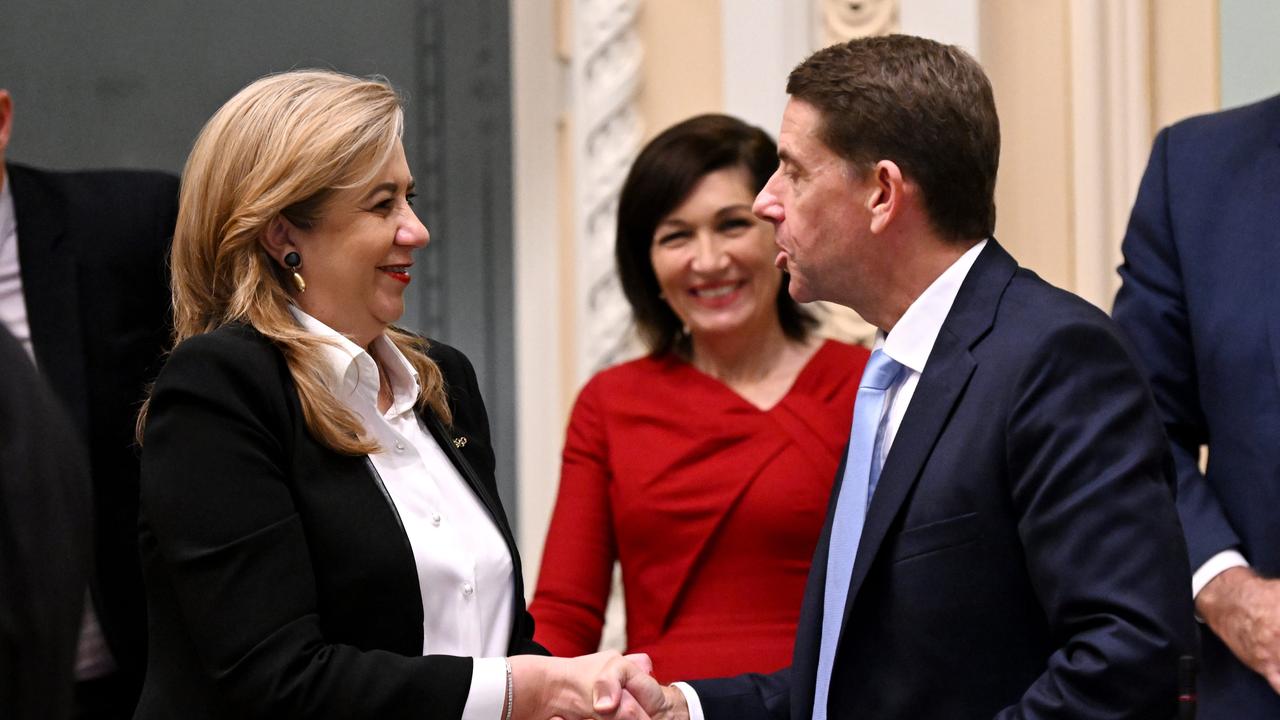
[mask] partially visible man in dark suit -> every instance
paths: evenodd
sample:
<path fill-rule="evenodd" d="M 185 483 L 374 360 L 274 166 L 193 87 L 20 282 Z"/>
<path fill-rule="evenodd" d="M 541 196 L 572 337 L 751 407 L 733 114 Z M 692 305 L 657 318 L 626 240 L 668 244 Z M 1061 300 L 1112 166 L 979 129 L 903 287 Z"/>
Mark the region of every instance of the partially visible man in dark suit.
<path fill-rule="evenodd" d="M 69 717 L 72 706 L 72 673 L 91 554 L 90 492 L 79 441 L 61 407 L 39 378 L 25 350 L 4 327 L 0 326 L 0 453 L 0 717 L 10 720 L 61 720 Z"/>
<path fill-rule="evenodd" d="M 1170 718 L 1176 713 L 1178 660 L 1195 642 L 1185 549 L 1174 505 L 1170 456 L 1149 390 L 1112 322 L 1101 311 L 1024 270 L 992 237 L 999 131 L 990 84 L 978 64 L 962 50 L 920 38 L 890 36 L 858 39 L 817 52 L 792 71 L 779 140 L 780 167 L 756 200 L 754 211 L 777 226 L 778 262 L 791 274 L 790 291 L 800 301 L 827 299 L 849 306 L 881 330 L 855 403 L 851 440 L 811 570 L 790 667 L 775 674 L 691 682 L 687 687 L 659 689 L 643 676 L 602 678 L 599 689 L 609 694 L 620 680 L 653 715 L 742 720 L 1072 718 Z"/>
<path fill-rule="evenodd" d="M 1158 133 L 1123 242 L 1122 284 L 1113 315 L 1135 344 L 1152 386 L 1173 451 L 1178 477 L 1178 505 L 1193 568 L 1192 592 L 1199 615 L 1207 624 L 1201 631 L 1200 718 L 1243 720 L 1280 718 L 1280 281 L 1280 95 L 1249 106 L 1186 120 Z M 1207 472 L 1200 471 L 1199 456 L 1201 446 L 1208 445 Z"/>
<path fill-rule="evenodd" d="M 94 501 L 94 556 L 85 621 L 77 657 L 77 704 L 79 717 L 130 718 L 145 668 L 145 610 L 137 548 L 138 459 L 132 442 L 134 419 L 145 384 L 154 378 L 170 324 L 165 255 L 176 222 L 178 179 L 168 174 L 135 171 L 49 172 L 3 161 L 13 125 L 13 102 L 7 91 L 0 89 L 0 310 L 0 321 L 22 343 L 67 411 L 87 448 Z"/>

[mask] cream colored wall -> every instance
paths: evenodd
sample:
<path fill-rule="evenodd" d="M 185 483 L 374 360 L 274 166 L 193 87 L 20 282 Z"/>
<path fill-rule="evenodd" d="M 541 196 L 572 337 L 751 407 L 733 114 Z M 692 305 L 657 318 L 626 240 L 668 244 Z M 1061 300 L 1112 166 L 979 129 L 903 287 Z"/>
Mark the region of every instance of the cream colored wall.
<path fill-rule="evenodd" d="M 1100 104 L 1100 112 L 1108 112 L 1106 88 L 1073 87 L 1073 71 L 1090 58 L 1073 57 L 1071 53 L 1094 49 L 1071 34 L 1089 31 L 1072 25 L 1072 2 L 1087 3 L 1093 0 L 1057 0 L 1053 2 L 1023 2 L 1011 0 L 983 0 L 981 4 L 981 60 L 992 82 L 1002 126 L 1001 168 L 996 193 L 998 218 L 996 235 L 1023 264 L 1059 286 L 1079 292 L 1099 286 L 1099 279 L 1078 276 L 1090 263 L 1076 256 L 1099 249 L 1083 246 L 1076 226 L 1094 210 L 1091 198 L 1079 196 L 1077 189 L 1114 178 L 1076 178 L 1078 154 L 1091 151 L 1076 144 L 1082 130 L 1073 125 L 1073 97 Z M 1161 2 L 1150 0 L 1114 0 L 1132 4 L 1147 17 L 1149 37 L 1132 37 L 1133 42 L 1147 41 L 1150 105 L 1141 136 L 1129 139 L 1143 158 L 1156 130 L 1180 118 L 1218 108 L 1217 3 L 1210 0 L 1191 2 Z M 1131 203 L 1136 177 L 1107 190 L 1124 196 L 1111 199 L 1121 211 L 1119 221 L 1100 222 L 1106 235 L 1099 242 L 1115 250 L 1123 233 L 1123 220 Z M 1114 283 L 1114 258 L 1102 259 L 1108 281 Z M 1101 157 L 1082 165 L 1092 167 L 1119 161 L 1117 157 Z M 1091 299 L 1108 308 L 1113 289 Z M 1074 73 L 1074 82 L 1083 82 L 1081 72 Z"/>
<path fill-rule="evenodd" d="M 1186 117 L 1218 109 L 1221 105 L 1220 78 L 1220 36 L 1218 3 L 1213 0 L 1199 0 L 1195 2 L 1152 2 L 1154 130 Z"/>
<path fill-rule="evenodd" d="M 723 111 L 721 28 L 719 0 L 645 0 L 638 21 L 638 31 L 646 54 L 639 99 L 640 110 L 644 118 L 646 140 L 671 125 L 696 114 Z"/>
<path fill-rule="evenodd" d="M 1030 267 L 1051 283 L 1068 288 L 1074 285 L 1071 204 L 1071 138 L 1069 92 L 1070 74 L 1067 2 L 1009 2 L 1002 0 L 985 0 L 980 7 L 980 55 L 993 87 L 1002 130 L 1001 158 L 996 191 L 997 217 L 996 236 L 1024 266 Z"/>

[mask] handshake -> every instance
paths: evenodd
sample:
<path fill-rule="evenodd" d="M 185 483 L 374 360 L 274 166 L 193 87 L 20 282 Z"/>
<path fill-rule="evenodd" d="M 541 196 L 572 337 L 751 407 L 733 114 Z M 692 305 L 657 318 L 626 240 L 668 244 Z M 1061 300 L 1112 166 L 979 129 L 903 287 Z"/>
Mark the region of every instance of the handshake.
<path fill-rule="evenodd" d="M 606 720 L 688 720 L 688 709 L 683 693 L 675 687 L 660 685 L 650 674 L 652 667 L 649 657 L 643 654 L 621 655 L 615 652 L 602 652 L 575 658 L 556 658 L 524 655 L 509 658 L 512 680 L 504 716 L 513 720 L 583 720 L 587 718 Z"/>

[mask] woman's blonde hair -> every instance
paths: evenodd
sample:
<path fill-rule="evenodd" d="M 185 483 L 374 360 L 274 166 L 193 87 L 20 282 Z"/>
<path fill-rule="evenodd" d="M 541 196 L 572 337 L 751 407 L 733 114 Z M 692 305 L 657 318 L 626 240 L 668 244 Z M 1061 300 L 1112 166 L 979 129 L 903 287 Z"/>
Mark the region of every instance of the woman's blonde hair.
<path fill-rule="evenodd" d="M 336 191 L 369 184 L 399 146 L 403 130 L 403 113 L 397 93 L 382 79 L 365 79 L 325 70 L 303 70 L 271 75 L 253 82 L 227 101 L 202 128 L 183 170 L 180 203 L 171 256 L 174 344 L 231 323 L 248 324 L 270 339 L 281 350 L 295 382 L 307 426 L 318 440 L 335 451 L 356 456 L 378 451 L 377 444 L 365 436 L 360 421 L 327 387 L 329 372 L 320 346 L 324 341 L 303 331 L 290 312 L 285 275 L 260 242 L 272 222 L 282 216 L 298 227 L 309 228 L 317 221 L 324 204 Z M 425 353 L 426 342 L 393 326 L 386 333 L 418 372 L 421 388 L 418 404 L 436 412 L 447 424 L 451 420 L 441 371 Z M 140 442 L 149 399 L 139 416 L 138 433 Z"/>

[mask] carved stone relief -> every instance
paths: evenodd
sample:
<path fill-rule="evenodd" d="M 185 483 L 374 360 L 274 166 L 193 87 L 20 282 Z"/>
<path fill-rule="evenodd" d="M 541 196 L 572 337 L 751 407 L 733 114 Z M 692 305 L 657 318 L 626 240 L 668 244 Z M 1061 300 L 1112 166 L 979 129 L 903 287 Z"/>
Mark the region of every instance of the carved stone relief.
<path fill-rule="evenodd" d="M 887 34 L 898 30 L 899 24 L 899 0 L 817 0 L 818 7 L 815 15 L 820 27 L 816 36 L 821 39 L 820 48 L 857 37 Z"/>
<path fill-rule="evenodd" d="M 636 103 L 644 54 L 635 27 L 641 0 L 574 0 L 574 36 L 570 61 L 574 99 L 572 104 L 571 133 L 573 147 L 576 272 L 576 305 L 579 324 L 576 374 L 581 381 L 602 368 L 634 355 L 637 350 L 631 329 L 630 309 L 622 294 L 613 259 L 617 199 L 627 172 L 643 138 L 643 124 Z"/>

